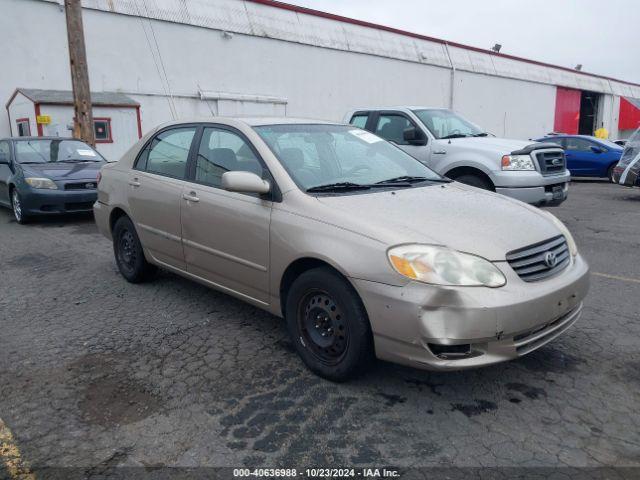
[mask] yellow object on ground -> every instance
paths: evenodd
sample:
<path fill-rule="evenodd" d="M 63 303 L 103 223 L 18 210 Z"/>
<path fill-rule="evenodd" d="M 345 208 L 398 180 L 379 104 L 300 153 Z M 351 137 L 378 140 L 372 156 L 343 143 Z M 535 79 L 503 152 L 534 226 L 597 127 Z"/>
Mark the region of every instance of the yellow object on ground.
<path fill-rule="evenodd" d="M 0 463 L 3 464 L 12 480 L 20 479 L 21 480 L 35 480 L 36 477 L 27 463 L 22 458 L 19 450 L 15 443 L 12 432 L 0 418 Z M 0 473 L 2 466 L 0 465 Z"/>

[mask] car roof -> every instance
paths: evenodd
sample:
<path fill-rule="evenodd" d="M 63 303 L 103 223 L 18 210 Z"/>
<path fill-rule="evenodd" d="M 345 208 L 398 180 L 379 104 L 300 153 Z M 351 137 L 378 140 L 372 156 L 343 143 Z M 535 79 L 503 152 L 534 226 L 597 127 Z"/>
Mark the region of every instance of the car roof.
<path fill-rule="evenodd" d="M 325 120 L 291 117 L 266 116 L 262 117 L 247 117 L 239 116 L 235 117 L 219 116 L 214 116 L 210 117 L 202 117 L 176 120 L 161 124 L 156 128 L 178 125 L 198 123 L 217 123 L 231 125 L 242 123 L 251 127 L 269 125 L 292 124 L 315 124 L 338 125 L 346 125 L 341 122 L 334 122 Z"/>
<path fill-rule="evenodd" d="M 395 110 L 402 110 L 406 111 L 421 110 L 438 110 L 445 111 L 451 109 L 440 107 L 419 106 L 415 105 L 404 105 L 400 106 L 397 105 L 393 106 L 384 106 L 370 107 L 372 106 L 351 109 L 352 112 L 365 111 L 372 111 Z"/>
<path fill-rule="evenodd" d="M 17 137 L 10 137 L 0 138 L 0 141 L 11 141 L 32 140 L 73 140 L 82 141 L 84 140 L 77 139 L 70 137 L 46 136 L 21 136 Z"/>

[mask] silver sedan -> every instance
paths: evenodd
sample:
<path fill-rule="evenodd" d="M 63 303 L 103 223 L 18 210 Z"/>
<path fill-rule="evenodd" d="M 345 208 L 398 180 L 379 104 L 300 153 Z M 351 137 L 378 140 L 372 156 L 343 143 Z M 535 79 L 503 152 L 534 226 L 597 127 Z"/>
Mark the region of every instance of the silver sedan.
<path fill-rule="evenodd" d="M 426 369 L 452 370 L 491 364 L 525 355 L 563 333 L 578 319 L 588 287 L 588 268 L 567 228 L 551 214 L 509 198 L 443 178 L 389 142 L 350 125 L 279 118 L 246 119 L 214 118 L 207 121 L 169 123 L 152 130 L 118 162 L 104 166 L 101 172 L 94 211 L 99 230 L 112 240 L 116 262 L 122 275 L 132 283 L 150 280 L 158 266 L 229 294 L 285 318 L 294 347 L 307 366 L 317 374 L 336 381 L 348 379 L 371 366 L 374 357 Z"/>

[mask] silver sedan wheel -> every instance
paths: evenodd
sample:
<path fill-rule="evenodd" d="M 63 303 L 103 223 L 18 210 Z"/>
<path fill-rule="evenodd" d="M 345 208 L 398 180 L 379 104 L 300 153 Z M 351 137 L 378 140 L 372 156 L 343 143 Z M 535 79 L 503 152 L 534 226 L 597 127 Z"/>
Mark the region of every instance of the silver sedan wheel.
<path fill-rule="evenodd" d="M 22 208 L 18 192 L 14 188 L 12 195 L 12 200 L 13 212 L 15 217 L 18 222 L 22 222 Z"/>

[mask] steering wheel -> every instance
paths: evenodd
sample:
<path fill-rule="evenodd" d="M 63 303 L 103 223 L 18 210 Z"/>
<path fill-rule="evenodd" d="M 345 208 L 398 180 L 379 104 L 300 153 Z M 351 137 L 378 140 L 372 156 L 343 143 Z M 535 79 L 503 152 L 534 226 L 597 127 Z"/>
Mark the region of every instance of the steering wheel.
<path fill-rule="evenodd" d="M 369 171 L 373 169 L 370 165 L 364 164 L 360 164 L 353 167 L 347 172 L 346 172 L 348 175 L 353 174 L 357 172 L 367 170 Z"/>

